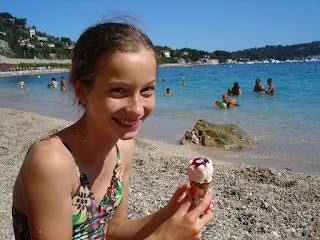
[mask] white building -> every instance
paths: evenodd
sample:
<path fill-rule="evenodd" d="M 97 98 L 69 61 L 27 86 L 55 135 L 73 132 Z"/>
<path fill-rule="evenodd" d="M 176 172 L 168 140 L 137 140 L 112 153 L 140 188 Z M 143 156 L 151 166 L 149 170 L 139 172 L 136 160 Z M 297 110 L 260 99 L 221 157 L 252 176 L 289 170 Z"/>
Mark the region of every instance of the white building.
<path fill-rule="evenodd" d="M 41 37 L 37 36 L 38 40 L 41 41 L 47 41 L 48 40 L 47 37 Z"/>
<path fill-rule="evenodd" d="M 32 28 L 29 29 L 29 34 L 31 38 L 34 36 L 36 36 L 36 30 Z"/>

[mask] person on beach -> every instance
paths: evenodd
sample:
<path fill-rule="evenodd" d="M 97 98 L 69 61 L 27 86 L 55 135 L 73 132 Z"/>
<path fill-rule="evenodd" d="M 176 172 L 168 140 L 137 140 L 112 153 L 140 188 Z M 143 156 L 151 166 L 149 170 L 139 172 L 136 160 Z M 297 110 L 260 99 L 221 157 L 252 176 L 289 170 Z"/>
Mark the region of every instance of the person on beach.
<path fill-rule="evenodd" d="M 267 90 L 264 89 L 264 91 L 268 94 L 274 94 L 275 92 L 275 88 L 273 84 L 272 85 L 272 80 L 270 77 L 267 81 L 268 86 L 269 84 L 269 89 Z"/>
<path fill-rule="evenodd" d="M 129 174 L 134 152 L 134 139 L 137 135 L 142 123 L 151 113 L 155 105 L 155 95 L 157 64 L 157 55 L 151 40 L 131 23 L 107 22 L 90 27 L 81 35 L 74 48 L 70 76 L 70 81 L 79 104 L 84 110 L 83 116 L 74 124 L 33 144 L 28 151 L 14 186 L 12 214 L 16 239 L 156 239 L 201 239 L 201 229 L 213 219 L 213 211 L 204 212 L 214 198 L 213 192 L 209 192 L 197 206 L 193 206 L 189 183 L 180 185 L 166 206 L 153 214 L 139 219 L 127 219 L 129 196 Z"/>
<path fill-rule="evenodd" d="M 66 89 L 66 83 L 64 79 L 64 76 L 61 76 L 60 86 L 60 90 L 63 91 L 67 90 Z"/>
<path fill-rule="evenodd" d="M 54 87 L 52 88 L 57 88 L 58 84 L 61 84 L 54 78 L 52 78 L 52 82 L 46 86 L 48 87 L 46 88 Z"/>
<path fill-rule="evenodd" d="M 265 90 L 263 85 L 261 83 L 260 79 L 256 79 L 255 86 L 253 91 L 260 92 Z"/>
<path fill-rule="evenodd" d="M 166 96 L 170 96 L 174 94 L 172 92 L 171 94 L 171 89 L 169 88 L 167 88 L 166 91 Z"/>
<path fill-rule="evenodd" d="M 242 92 L 237 81 L 236 83 L 235 81 L 234 86 L 232 89 L 232 94 L 235 95 L 241 95 L 242 93 Z"/>

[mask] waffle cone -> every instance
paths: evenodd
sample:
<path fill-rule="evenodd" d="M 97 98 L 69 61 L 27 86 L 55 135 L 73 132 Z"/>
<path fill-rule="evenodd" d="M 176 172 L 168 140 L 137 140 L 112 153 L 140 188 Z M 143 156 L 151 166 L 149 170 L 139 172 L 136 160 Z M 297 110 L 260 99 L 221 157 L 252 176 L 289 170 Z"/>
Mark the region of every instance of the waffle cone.
<path fill-rule="evenodd" d="M 209 191 L 210 183 L 202 183 L 202 184 L 192 181 L 191 180 L 191 184 L 196 187 L 202 190 L 203 190 L 203 196 L 201 197 L 205 197 L 208 191 Z"/>

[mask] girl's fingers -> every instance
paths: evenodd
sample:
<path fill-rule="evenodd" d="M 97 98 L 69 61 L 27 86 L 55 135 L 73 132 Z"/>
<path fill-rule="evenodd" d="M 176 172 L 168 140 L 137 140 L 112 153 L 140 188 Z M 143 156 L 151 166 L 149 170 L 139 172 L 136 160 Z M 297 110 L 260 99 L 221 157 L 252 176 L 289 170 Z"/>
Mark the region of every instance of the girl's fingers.
<path fill-rule="evenodd" d="M 187 195 L 184 202 L 181 205 L 177 211 L 175 215 L 179 215 L 182 216 L 186 214 L 186 212 L 187 214 L 192 203 L 192 196 L 190 192 L 188 191 Z"/>
<path fill-rule="evenodd" d="M 187 190 L 188 190 L 189 186 L 189 184 L 183 184 L 182 186 L 181 184 L 175 192 L 172 198 L 175 199 L 180 200 L 186 195 L 184 195 Z"/>
<path fill-rule="evenodd" d="M 210 210 L 204 214 L 199 220 L 199 224 L 202 226 L 204 226 L 208 224 L 212 219 L 213 221 L 214 216 L 211 210 Z"/>
<path fill-rule="evenodd" d="M 206 209 L 211 203 L 211 202 L 213 199 L 215 194 L 211 191 L 209 191 L 205 197 L 202 200 L 190 213 L 193 217 L 197 217 L 201 216 Z"/>

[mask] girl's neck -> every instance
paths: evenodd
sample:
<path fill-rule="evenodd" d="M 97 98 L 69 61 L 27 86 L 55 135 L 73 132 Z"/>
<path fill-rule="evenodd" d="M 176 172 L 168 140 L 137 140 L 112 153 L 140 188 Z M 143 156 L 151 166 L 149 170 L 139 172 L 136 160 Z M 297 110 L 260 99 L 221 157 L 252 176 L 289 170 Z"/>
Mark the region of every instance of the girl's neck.
<path fill-rule="evenodd" d="M 74 124 L 60 133 L 62 139 L 68 144 L 72 151 L 76 160 L 89 165 L 95 165 L 100 162 L 108 158 L 112 153 L 112 151 L 119 139 L 112 139 L 108 138 L 100 132 L 96 130 L 88 124 L 85 116 L 84 116 Z"/>

